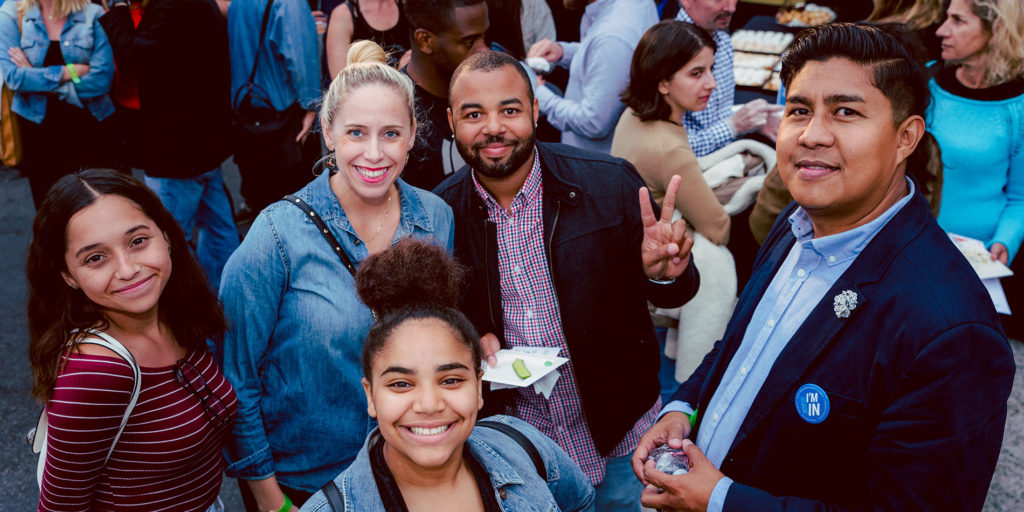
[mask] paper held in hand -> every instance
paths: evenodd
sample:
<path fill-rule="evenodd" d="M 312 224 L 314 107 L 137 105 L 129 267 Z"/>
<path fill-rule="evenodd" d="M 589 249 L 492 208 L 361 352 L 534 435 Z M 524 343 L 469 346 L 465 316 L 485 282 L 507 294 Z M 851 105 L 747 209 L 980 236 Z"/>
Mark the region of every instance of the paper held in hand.
<path fill-rule="evenodd" d="M 949 237 L 964 256 L 981 279 L 992 300 L 997 312 L 1010 315 L 1011 311 L 999 278 L 1010 276 L 1014 274 L 1008 267 L 998 260 L 993 260 L 989 252 L 982 241 L 948 232 Z"/>
<path fill-rule="evenodd" d="M 532 385 L 536 382 L 567 362 L 567 358 L 550 355 L 531 353 L 526 351 L 502 349 L 496 353 L 497 363 L 494 367 L 485 366 L 483 380 L 507 386 L 520 387 L 526 387 Z M 528 377 L 524 378 L 520 377 L 513 368 L 513 364 L 516 359 L 521 359 L 529 373 Z"/>
<path fill-rule="evenodd" d="M 989 252 L 982 241 L 952 233 L 948 233 L 950 238 L 978 274 L 980 278 L 984 280 L 1005 277 L 1013 275 L 1012 271 L 1000 261 L 992 259 Z"/>

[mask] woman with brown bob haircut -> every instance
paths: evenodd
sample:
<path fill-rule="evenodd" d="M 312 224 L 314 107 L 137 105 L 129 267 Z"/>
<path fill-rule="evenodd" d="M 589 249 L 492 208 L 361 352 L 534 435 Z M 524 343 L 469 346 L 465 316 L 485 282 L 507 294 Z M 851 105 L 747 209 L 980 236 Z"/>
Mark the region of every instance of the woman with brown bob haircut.
<path fill-rule="evenodd" d="M 627 106 L 615 130 L 611 154 L 632 162 L 647 184 L 654 198 L 661 203 L 671 176 L 679 175 L 682 180 L 675 206 L 690 226 L 715 244 L 722 245 L 729 241 L 730 217 L 705 181 L 696 157 L 688 141 L 686 130 L 679 122 L 686 111 L 704 109 L 716 83 L 711 70 L 717 45 L 707 32 L 693 24 L 674 20 L 660 22 L 649 29 L 638 43 L 632 60 L 629 84 L 621 97 Z"/>

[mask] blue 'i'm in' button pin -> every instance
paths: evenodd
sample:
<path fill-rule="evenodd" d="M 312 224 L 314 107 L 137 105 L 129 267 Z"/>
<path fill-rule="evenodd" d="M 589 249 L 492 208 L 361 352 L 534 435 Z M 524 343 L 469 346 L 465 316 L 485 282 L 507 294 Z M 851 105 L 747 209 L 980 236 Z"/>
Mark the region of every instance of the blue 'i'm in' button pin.
<path fill-rule="evenodd" d="M 828 416 L 830 409 L 830 404 L 829 399 L 825 391 L 820 387 L 814 384 L 803 384 L 796 393 L 795 404 L 799 416 L 805 421 L 812 424 L 817 424 L 823 422 Z"/>

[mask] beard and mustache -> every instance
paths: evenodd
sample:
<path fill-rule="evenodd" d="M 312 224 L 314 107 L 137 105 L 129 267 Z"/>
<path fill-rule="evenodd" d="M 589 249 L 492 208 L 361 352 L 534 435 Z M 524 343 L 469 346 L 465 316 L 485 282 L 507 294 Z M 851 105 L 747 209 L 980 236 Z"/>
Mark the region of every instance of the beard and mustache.
<path fill-rule="evenodd" d="M 468 145 L 463 143 L 456 138 L 456 146 L 460 154 L 473 170 L 486 177 L 496 179 L 508 177 L 520 168 L 526 162 L 533 157 L 535 138 L 535 133 L 532 129 L 528 136 L 522 139 L 497 136 L 490 136 L 483 141 Z M 502 160 L 494 161 L 482 156 L 481 150 L 491 144 L 499 144 L 511 146 L 513 150 Z"/>

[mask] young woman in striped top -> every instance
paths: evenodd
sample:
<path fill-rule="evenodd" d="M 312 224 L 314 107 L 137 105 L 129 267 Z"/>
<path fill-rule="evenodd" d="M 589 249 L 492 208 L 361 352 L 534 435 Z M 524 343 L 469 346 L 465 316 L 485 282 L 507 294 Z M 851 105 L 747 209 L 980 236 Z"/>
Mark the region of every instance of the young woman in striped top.
<path fill-rule="evenodd" d="M 237 410 L 235 394 L 207 350 L 207 340 L 222 337 L 226 325 L 216 299 L 186 243 L 183 231 L 153 193 L 135 179 L 111 171 L 91 170 L 66 176 L 56 183 L 37 212 L 33 228 L 34 236 L 28 259 L 30 355 L 34 377 L 33 395 L 45 402 L 48 421 L 46 462 L 41 484 L 39 511 L 217 511 L 223 464 L 221 446 Z M 141 391 L 121 436 L 114 442 L 134 387 L 133 367 L 110 350 L 93 344 L 80 344 L 86 329 L 100 330 L 125 345 L 141 368 Z"/>

